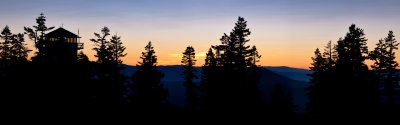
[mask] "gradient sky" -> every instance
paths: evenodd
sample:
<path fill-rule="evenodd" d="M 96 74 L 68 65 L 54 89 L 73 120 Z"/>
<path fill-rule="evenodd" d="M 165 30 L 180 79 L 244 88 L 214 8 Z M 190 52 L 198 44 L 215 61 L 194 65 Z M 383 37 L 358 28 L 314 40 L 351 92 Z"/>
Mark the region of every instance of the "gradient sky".
<path fill-rule="evenodd" d="M 249 44 L 256 45 L 262 55 L 260 65 L 267 66 L 286 66 L 302 68 L 309 68 L 314 49 L 323 47 L 330 39 L 335 42 L 347 32 L 349 26 L 353 23 L 364 29 L 368 41 L 369 49 L 373 48 L 379 39 L 386 37 L 389 30 L 393 30 L 396 36 L 400 36 L 400 0 L 394 0 L 57 0 L 1 0 L 0 15 L 0 25 L 1 29 L 6 25 L 10 26 L 13 33 L 23 32 L 23 26 L 35 26 L 35 20 L 42 11 L 47 18 L 47 25 L 59 27 L 63 25 L 64 28 L 75 33 L 79 30 L 85 47 L 84 51 L 91 60 L 95 60 L 94 56 L 93 45 L 88 39 L 94 38 L 93 32 L 99 32 L 103 26 L 109 27 L 112 34 L 117 34 L 121 36 L 128 54 L 123 60 L 125 64 L 135 65 L 148 41 L 152 41 L 159 60 L 159 65 L 165 65 L 180 64 L 180 55 L 189 44 L 196 49 L 198 65 L 202 65 L 204 61 L 204 56 L 210 45 L 220 44 L 219 38 L 225 33 L 229 33 L 240 15 L 248 21 L 248 26 L 252 32 Z M 32 42 L 28 40 L 29 46 L 33 49 Z"/>

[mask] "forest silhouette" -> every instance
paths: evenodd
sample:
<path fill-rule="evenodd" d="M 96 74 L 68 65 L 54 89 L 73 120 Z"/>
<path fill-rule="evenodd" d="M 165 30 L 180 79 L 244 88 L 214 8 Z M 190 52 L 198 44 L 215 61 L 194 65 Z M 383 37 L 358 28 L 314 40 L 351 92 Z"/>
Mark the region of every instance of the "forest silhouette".
<path fill-rule="evenodd" d="M 72 33 L 65 29 L 46 26 L 46 18 L 43 13 L 36 20 L 36 24 L 31 27 L 24 27 L 24 33 L 12 33 L 8 25 L 1 31 L 0 52 L 0 87 L 3 94 L 2 102 L 6 111 L 15 113 L 34 112 L 43 112 L 59 114 L 67 113 L 90 114 L 112 114 L 139 115 L 147 118 L 181 116 L 172 119 L 209 120 L 222 119 L 221 116 L 231 117 L 231 121 L 243 119 L 279 124 L 298 124 L 303 123 L 320 124 L 350 120 L 359 121 L 395 121 L 400 112 L 399 101 L 399 77 L 398 64 L 395 60 L 395 53 L 398 49 L 399 44 L 396 40 L 393 32 L 389 31 L 388 36 L 380 40 L 372 51 L 368 50 L 364 30 L 352 24 L 343 38 L 339 38 L 335 43 L 329 41 L 322 51 L 317 48 L 312 59 L 310 79 L 308 87 L 304 88 L 307 92 L 309 98 L 306 112 L 298 112 L 293 101 L 293 93 L 278 82 L 272 88 L 271 100 L 267 102 L 263 100 L 259 84 L 265 81 L 260 80 L 262 67 L 257 64 L 261 58 L 255 45 L 249 45 L 251 32 L 247 26 L 247 22 L 243 17 L 239 17 L 232 31 L 221 36 L 219 45 L 211 45 L 206 55 L 205 62 L 200 71 L 195 68 L 196 60 L 195 47 L 190 45 L 183 49 L 181 64 L 184 69 L 181 76 L 184 80 L 180 85 L 185 87 L 185 106 L 177 106 L 165 101 L 170 92 L 160 80 L 166 75 L 157 68 L 157 58 L 155 48 L 150 41 L 145 47 L 139 61 L 136 66 L 138 70 L 132 74 L 128 75 L 121 73 L 124 68 L 122 58 L 127 55 L 121 36 L 111 35 L 109 27 L 102 27 L 99 33 L 95 32 L 93 38 L 89 40 L 94 44 L 92 50 L 96 52 L 96 61 L 89 61 L 88 57 L 82 52 L 83 46 L 78 35 Z M 27 48 L 26 42 L 34 42 L 35 48 Z M 28 59 L 31 49 L 37 50 L 32 57 Z M 369 60 L 375 62 L 369 67 L 364 61 Z M 196 75 L 198 71 L 202 75 Z"/>

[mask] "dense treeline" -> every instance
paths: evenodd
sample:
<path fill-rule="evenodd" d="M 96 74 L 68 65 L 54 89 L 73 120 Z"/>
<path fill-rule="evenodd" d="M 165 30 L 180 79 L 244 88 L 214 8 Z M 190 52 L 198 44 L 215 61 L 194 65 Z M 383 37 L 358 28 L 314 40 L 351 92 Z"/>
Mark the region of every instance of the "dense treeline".
<path fill-rule="evenodd" d="M 364 30 L 353 25 L 349 26 L 349 30 L 344 38 L 340 38 L 335 45 L 330 41 L 325 48 L 323 53 L 318 49 L 315 50 L 315 55 L 312 59 L 312 65 L 310 68 L 312 72 L 311 77 L 309 91 L 310 100 L 309 101 L 309 111 L 312 118 L 318 122 L 335 120 L 356 120 L 360 121 L 369 120 L 374 120 L 378 121 L 382 119 L 386 119 L 390 121 L 394 117 L 399 115 L 399 106 L 396 102 L 397 93 L 399 82 L 398 64 L 395 60 L 395 50 L 397 50 L 399 45 L 395 39 L 392 31 L 389 31 L 388 36 L 377 43 L 373 51 L 368 51 Z M 369 59 L 374 62 L 370 70 L 365 62 Z"/>
<path fill-rule="evenodd" d="M 220 39 L 221 45 L 212 45 L 207 52 L 200 76 L 196 75 L 196 56 L 194 47 L 188 46 L 183 52 L 181 61 L 183 68 L 182 76 L 184 80 L 181 85 L 185 87 L 185 107 L 180 107 L 169 104 L 165 99 L 169 96 L 169 92 L 160 80 L 166 75 L 157 69 L 157 58 L 155 49 L 150 41 L 146 46 L 137 65 L 138 70 L 129 76 L 122 74 L 123 67 L 121 58 L 127 55 L 121 36 L 111 35 L 108 27 L 101 28 L 100 33 L 95 33 L 91 41 L 94 45 L 92 49 L 96 52 L 97 61 L 90 61 L 82 51 L 77 53 L 75 49 L 72 57 L 66 53 L 54 53 L 61 47 L 49 45 L 50 38 L 46 34 L 55 28 L 46 26 L 46 17 L 42 13 L 36 20 L 36 25 L 32 27 L 24 27 L 25 32 L 15 34 L 11 32 L 11 28 L 7 26 L 1 31 L 0 52 L 0 71 L 1 91 L 5 93 L 2 102 L 9 107 L 9 111 L 25 111 L 36 110 L 54 112 L 123 113 L 131 114 L 150 113 L 174 113 L 195 119 L 194 115 L 202 115 L 210 118 L 222 115 L 240 117 L 265 117 L 277 122 L 284 124 L 296 123 L 302 115 L 314 123 L 319 123 L 332 120 L 342 120 L 357 119 L 353 116 L 359 116 L 363 119 L 377 119 L 399 113 L 399 106 L 397 102 L 400 76 L 397 69 L 398 64 L 395 60 L 395 52 L 399 48 L 393 32 L 389 31 L 388 36 L 380 40 L 373 51 L 368 51 L 364 30 L 355 26 L 351 25 L 347 34 L 336 43 L 328 42 L 322 53 L 319 49 L 315 49 L 315 55 L 312 59 L 310 86 L 307 88 L 309 97 L 308 113 L 300 115 L 296 110 L 291 92 L 277 82 L 273 90 L 271 101 L 267 103 L 263 101 L 261 91 L 259 87 L 261 72 L 257 64 L 261 57 L 257 50 L 256 46 L 249 45 L 251 32 L 247 25 L 247 21 L 240 16 L 229 34 L 224 33 Z M 25 34 L 35 45 L 36 53 L 28 60 L 28 53 L 33 51 L 26 47 Z M 369 59 L 375 62 L 370 67 L 364 62 Z M 61 61 L 58 56 L 68 58 Z M 194 79 L 200 79 L 200 83 L 194 82 Z"/>

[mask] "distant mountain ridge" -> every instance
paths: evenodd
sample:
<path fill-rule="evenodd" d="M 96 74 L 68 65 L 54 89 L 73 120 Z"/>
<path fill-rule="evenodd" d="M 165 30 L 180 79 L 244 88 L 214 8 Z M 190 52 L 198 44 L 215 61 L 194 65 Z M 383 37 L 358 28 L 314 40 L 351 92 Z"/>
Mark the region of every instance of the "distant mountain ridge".
<path fill-rule="evenodd" d="M 284 66 L 263 66 L 263 67 L 272 71 L 279 74 L 291 79 L 296 80 L 308 82 L 310 78 L 308 75 L 309 73 L 310 75 L 311 71 L 304 69 L 299 68 L 295 68 Z"/>
<path fill-rule="evenodd" d="M 294 102 L 297 106 L 297 110 L 300 112 L 304 112 L 307 101 L 307 97 L 305 89 L 308 84 L 308 75 L 309 71 L 304 69 L 293 68 L 287 67 L 277 67 L 268 66 L 264 67 L 260 67 L 259 70 L 261 74 L 259 88 L 262 93 L 262 97 L 263 101 L 268 103 L 270 100 L 273 88 L 276 83 L 280 83 L 286 91 L 290 91 L 293 95 Z M 183 85 L 183 78 L 182 74 L 183 70 L 183 66 L 179 65 L 170 65 L 166 66 L 157 66 L 158 69 L 166 75 L 160 80 L 168 90 L 170 94 L 167 100 L 170 103 L 179 106 L 183 106 L 185 103 L 185 88 Z M 125 68 L 122 71 L 124 75 L 130 76 L 139 69 L 136 66 L 124 65 L 121 66 Z M 201 76 L 201 67 L 194 67 L 197 71 L 195 74 L 200 78 Z M 196 79 L 193 81 L 200 84 L 200 79 Z"/>

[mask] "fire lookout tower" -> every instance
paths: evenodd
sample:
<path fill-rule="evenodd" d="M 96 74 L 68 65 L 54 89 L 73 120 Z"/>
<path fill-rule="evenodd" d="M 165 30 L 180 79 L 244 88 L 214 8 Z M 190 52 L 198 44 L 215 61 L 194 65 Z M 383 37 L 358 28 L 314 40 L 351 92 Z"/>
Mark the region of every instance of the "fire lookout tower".
<path fill-rule="evenodd" d="M 80 43 L 80 37 L 77 35 L 61 27 L 59 28 L 46 34 L 45 33 L 43 46 L 44 54 L 44 60 L 46 63 L 55 64 L 68 64 L 73 63 L 77 61 L 77 56 L 78 50 L 83 49 L 83 43 Z"/>

